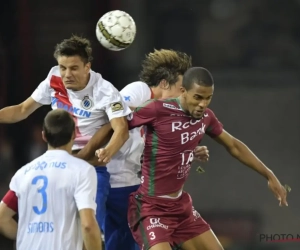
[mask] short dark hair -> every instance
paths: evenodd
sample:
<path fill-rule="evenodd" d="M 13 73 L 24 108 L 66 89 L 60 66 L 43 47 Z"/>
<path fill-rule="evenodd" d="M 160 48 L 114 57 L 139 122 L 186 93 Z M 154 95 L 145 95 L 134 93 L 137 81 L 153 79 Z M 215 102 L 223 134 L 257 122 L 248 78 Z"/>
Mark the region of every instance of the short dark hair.
<path fill-rule="evenodd" d="M 92 49 L 90 41 L 88 39 L 74 35 L 72 35 L 69 39 L 65 39 L 60 43 L 56 45 L 54 53 L 54 58 L 56 59 L 60 56 L 68 56 L 66 57 L 73 56 L 80 56 L 82 60 L 85 64 L 89 62 L 92 62 L 93 59 L 92 54 Z"/>
<path fill-rule="evenodd" d="M 51 147 L 56 148 L 63 146 L 67 144 L 71 141 L 73 134 L 75 130 L 75 123 L 71 115 L 66 111 L 62 109 L 57 109 L 49 112 L 44 119 L 43 128 L 45 138 L 47 142 Z"/>
<path fill-rule="evenodd" d="M 140 80 L 146 83 L 149 87 L 158 86 L 161 80 L 165 79 L 170 85 L 175 84 L 178 80 L 178 76 L 184 74 L 186 70 L 192 66 L 192 58 L 183 52 L 171 50 L 162 49 L 160 50 L 154 50 L 154 52 L 148 54 L 142 63 L 142 70 L 140 74 Z"/>
<path fill-rule="evenodd" d="M 194 83 L 195 83 L 202 86 L 209 87 L 214 85 L 214 81 L 211 73 L 206 69 L 202 67 L 192 67 L 186 71 L 183 77 L 183 82 L 182 86 L 187 90 L 191 89 L 192 88 Z"/>

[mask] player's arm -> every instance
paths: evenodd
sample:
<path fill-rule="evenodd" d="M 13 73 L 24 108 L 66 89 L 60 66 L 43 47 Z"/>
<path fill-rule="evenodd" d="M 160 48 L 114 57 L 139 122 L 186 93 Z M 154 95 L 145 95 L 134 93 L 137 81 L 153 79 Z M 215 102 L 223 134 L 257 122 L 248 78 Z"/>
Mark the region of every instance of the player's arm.
<path fill-rule="evenodd" d="M 17 232 L 17 223 L 13 218 L 17 211 L 18 203 L 17 197 L 13 191 L 9 190 L 5 196 L 4 197 L 0 204 L 0 233 L 4 235 L 6 237 L 12 240 L 16 240 Z"/>
<path fill-rule="evenodd" d="M 6 107 L 0 110 L 0 123 L 15 123 L 25 119 L 37 109 L 43 105 L 37 102 L 31 97 L 30 97 L 23 102 L 17 105 L 11 106 Z"/>
<path fill-rule="evenodd" d="M 110 154 L 108 155 L 108 159 L 118 152 L 118 151 L 127 140 L 129 138 L 127 118 L 126 120 L 123 116 L 122 118 L 117 118 L 113 119 L 110 123 L 113 131 L 114 131 L 111 139 L 106 148 L 106 149 Z M 134 82 L 129 84 L 123 88 L 120 92 L 120 94 L 123 98 L 123 102 L 132 110 L 141 105 L 144 99 L 148 100 L 147 93 L 149 93 L 149 87 L 145 84 L 141 82 Z M 99 159 L 102 160 L 100 156 Z M 97 147 L 100 148 L 101 146 Z M 126 131 L 126 133 L 123 132 Z M 101 155 L 101 151 L 100 154 Z"/>
<path fill-rule="evenodd" d="M 272 171 L 264 165 L 250 149 L 242 142 L 227 132 L 227 131 L 223 130 L 223 131 L 219 136 L 215 137 L 215 140 L 226 148 L 226 149 L 233 157 L 237 159 L 242 163 L 246 165 L 254 170 L 263 176 L 267 179 L 273 178 L 275 177 Z"/>
<path fill-rule="evenodd" d="M 268 180 L 268 184 L 270 188 L 280 202 L 280 205 L 287 205 L 286 198 L 287 193 L 285 189 L 281 184 L 275 175 L 247 146 L 242 142 L 224 130 L 222 125 L 215 116 L 211 110 L 209 116 L 211 117 L 211 121 L 206 132 L 210 136 L 216 140 L 219 144 L 223 145 L 230 154 L 235 158 L 245 165 L 249 167 L 257 172 Z"/>
<path fill-rule="evenodd" d="M 74 196 L 77 207 L 78 208 L 83 236 L 84 244 L 86 250 L 102 250 L 102 243 L 101 234 L 98 223 L 97 223 L 95 215 L 96 211 L 96 205 L 95 200 L 97 189 L 97 178 L 95 170 L 91 165 L 87 165 L 85 169 L 80 173 L 78 173 L 76 187 Z"/>
<path fill-rule="evenodd" d="M 86 145 L 76 156 L 87 161 L 91 161 L 91 160 L 95 155 L 95 151 L 100 148 L 107 144 L 110 140 L 114 132 L 110 122 L 99 129 Z M 148 100 L 149 93 L 148 94 L 147 89 L 149 91 L 149 87 L 143 83 L 138 81 L 139 82 L 134 82 L 125 86 L 120 92 L 121 96 L 123 97 L 123 101 L 129 106 L 131 110 L 133 110 L 142 104 L 144 99 Z M 89 162 L 92 163 L 94 162 Z"/>
<path fill-rule="evenodd" d="M 40 83 L 38 87 L 35 90 L 30 97 L 23 102 L 17 105 L 6 107 L 0 110 L 0 123 L 15 123 L 21 121 L 25 119 L 30 115 L 37 109 L 43 105 L 46 105 L 51 103 L 50 89 L 50 79 L 49 81 L 53 69 L 51 69 L 46 79 Z"/>
<path fill-rule="evenodd" d="M 90 164 L 95 165 L 93 159 L 95 156 L 95 151 L 100 148 L 106 145 L 110 140 L 114 132 L 112 128 L 111 123 L 107 123 L 98 130 L 94 135 L 88 142 L 83 149 L 80 150 L 76 156 L 89 162 Z"/>
<path fill-rule="evenodd" d="M 104 149 L 104 150 L 100 149 L 98 156 L 99 157 L 99 161 L 103 161 L 105 163 L 109 162 L 112 156 L 116 154 L 128 139 L 129 137 L 128 125 L 127 118 L 125 117 L 118 117 L 120 118 L 115 118 L 110 121 L 111 127 L 113 131 L 112 137 L 107 145 Z"/>
<path fill-rule="evenodd" d="M 254 170 L 267 179 L 269 186 L 275 195 L 278 200 L 280 201 L 280 205 L 287 205 L 286 197 L 287 193 L 285 189 L 272 171 L 241 141 L 234 137 L 224 130 L 219 136 L 215 137 L 215 140 L 226 148 L 226 149 L 231 155 L 242 163 Z"/>
<path fill-rule="evenodd" d="M 101 233 L 97 222 L 95 216 L 95 211 L 92 209 L 81 209 L 79 212 L 80 219 L 81 221 L 81 225 L 83 236 L 84 245 L 86 250 L 102 250 L 102 246 Z"/>

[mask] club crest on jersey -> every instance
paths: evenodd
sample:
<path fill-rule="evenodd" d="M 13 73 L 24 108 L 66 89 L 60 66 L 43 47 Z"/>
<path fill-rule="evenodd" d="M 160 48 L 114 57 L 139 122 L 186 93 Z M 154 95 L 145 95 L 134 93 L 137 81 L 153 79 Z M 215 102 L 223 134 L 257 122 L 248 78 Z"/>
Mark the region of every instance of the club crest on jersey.
<path fill-rule="evenodd" d="M 93 103 L 91 99 L 90 100 L 89 96 L 85 96 L 81 102 L 82 109 L 83 108 L 87 110 L 90 109 L 93 105 Z"/>
<path fill-rule="evenodd" d="M 112 110 L 112 112 L 116 112 L 124 109 L 122 104 L 120 102 L 116 102 L 114 103 L 113 103 L 110 105 Z"/>

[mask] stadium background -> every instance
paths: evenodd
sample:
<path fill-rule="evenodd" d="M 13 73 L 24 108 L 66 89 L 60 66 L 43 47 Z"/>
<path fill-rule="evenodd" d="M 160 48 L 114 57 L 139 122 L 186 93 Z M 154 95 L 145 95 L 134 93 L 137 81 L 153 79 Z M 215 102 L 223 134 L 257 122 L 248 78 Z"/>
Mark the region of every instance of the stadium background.
<path fill-rule="evenodd" d="M 29 96 L 36 87 L 47 75 L 49 70 L 56 62 L 52 55 L 55 44 L 73 33 L 86 36 L 92 41 L 94 52 L 93 69 L 99 72 L 119 89 L 131 82 L 137 80 L 141 62 L 145 54 L 156 48 L 170 48 L 184 51 L 193 55 L 193 66 L 204 66 L 211 70 L 215 79 L 215 94 L 211 106 L 228 131 L 243 141 L 286 183 L 292 187 L 292 191 L 288 198 L 289 208 L 280 208 L 273 196 L 268 190 L 265 180 L 233 159 L 218 145 L 207 137 L 202 144 L 209 146 L 211 158 L 208 164 L 202 165 L 206 170 L 205 174 L 200 175 L 193 169 L 185 189 L 191 193 L 195 206 L 211 225 L 228 250 L 292 250 L 300 249 L 300 242 L 267 243 L 259 237 L 263 234 L 287 234 L 300 235 L 300 202 L 298 194 L 300 187 L 300 156 L 299 151 L 300 131 L 300 90 L 299 77 L 300 55 L 300 23 L 299 18 L 300 0 L 184 0 L 125 0 L 47 1 L 13 0 L 0 3 L 0 107 L 19 103 Z M 0 126 L 0 197 L 6 192 L 11 175 L 23 164 L 45 151 L 45 145 L 40 138 L 40 127 L 43 117 L 50 107 L 43 107 L 28 119 L 18 124 Z M 96 40 L 94 32 L 96 22 L 103 13 L 115 9 L 126 10 L 135 19 L 137 26 L 137 35 L 134 44 L 123 52 L 111 52 L 101 47 Z M 12 249 L 12 242 L 0 238 L 0 250 Z"/>

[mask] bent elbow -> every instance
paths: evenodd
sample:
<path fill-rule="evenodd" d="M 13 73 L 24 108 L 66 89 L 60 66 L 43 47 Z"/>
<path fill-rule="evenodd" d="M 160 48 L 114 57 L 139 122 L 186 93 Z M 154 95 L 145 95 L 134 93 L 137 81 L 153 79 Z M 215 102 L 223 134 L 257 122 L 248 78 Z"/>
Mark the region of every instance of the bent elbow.
<path fill-rule="evenodd" d="M 81 226 L 83 231 L 87 233 L 94 231 L 94 230 L 97 226 L 97 222 L 94 221 L 90 221 L 92 222 L 82 223 Z"/>

